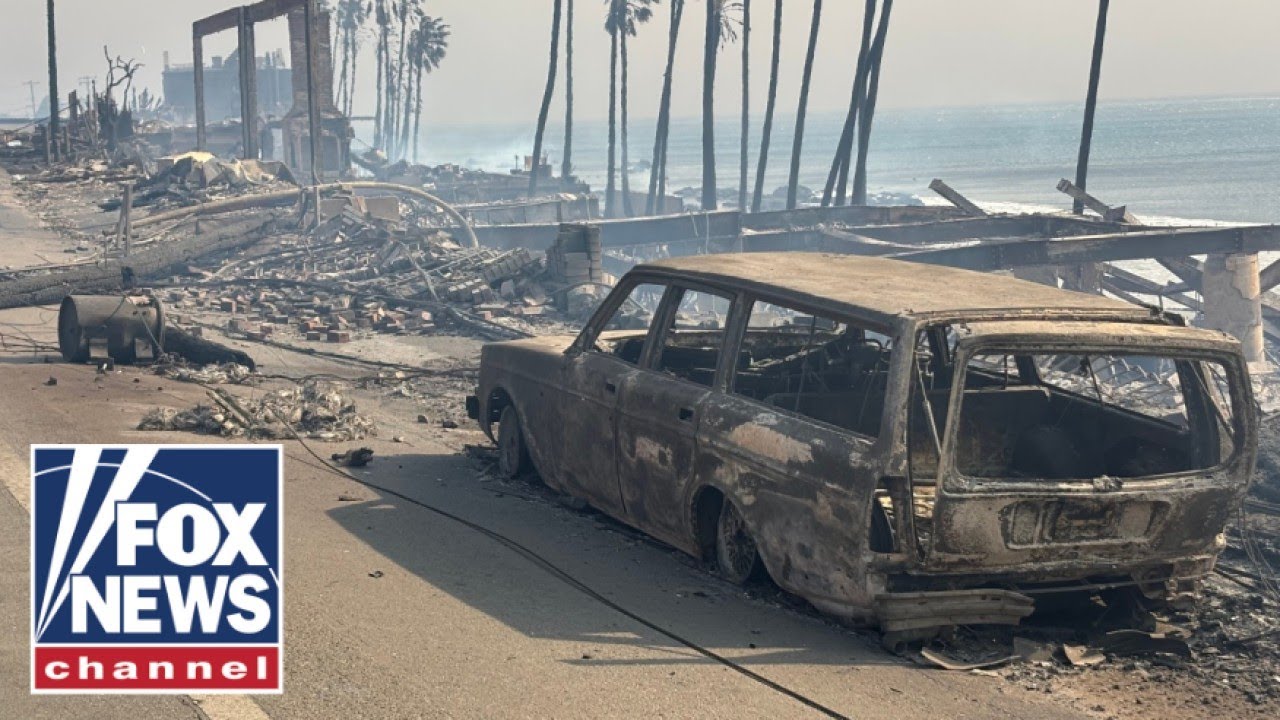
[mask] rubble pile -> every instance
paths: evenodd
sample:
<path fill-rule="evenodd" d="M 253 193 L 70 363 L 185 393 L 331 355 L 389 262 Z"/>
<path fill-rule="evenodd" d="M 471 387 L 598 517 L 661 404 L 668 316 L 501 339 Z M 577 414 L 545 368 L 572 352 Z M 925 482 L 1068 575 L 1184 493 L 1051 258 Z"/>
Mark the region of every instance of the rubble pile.
<path fill-rule="evenodd" d="M 210 311 L 234 315 L 227 327 L 259 342 L 285 332 L 297 332 L 307 341 L 345 343 L 360 331 L 394 334 L 432 332 L 442 323 L 462 318 L 487 324 L 496 318 L 535 319 L 548 313 L 552 300 L 546 288 L 561 288 L 567 279 L 562 268 L 551 272 L 544 260 L 524 248 L 505 250 L 463 247 L 414 209 L 404 210 L 396 198 L 350 195 L 327 198 L 321 202 L 321 223 L 309 233 L 277 236 L 259 251 L 237 256 L 198 282 L 180 281 L 163 295 L 167 305 L 178 313 Z M 587 270 L 589 279 L 602 280 L 597 252 L 593 259 L 582 256 L 598 269 Z"/>
<path fill-rule="evenodd" d="M 232 384 L 242 385 L 253 384 L 258 380 L 251 368 L 238 363 L 214 363 L 194 367 L 171 355 L 166 355 L 151 368 L 156 374 L 175 381 L 209 385 Z"/>
<path fill-rule="evenodd" d="M 134 183 L 133 207 L 153 207 L 157 209 L 188 206 L 223 198 L 297 187 L 297 183 L 287 166 L 277 161 L 241 160 L 222 160 L 209 153 L 197 151 L 158 159 L 154 173 Z M 103 211 L 117 211 L 122 204 L 122 198 L 112 198 L 98 205 Z"/>
<path fill-rule="evenodd" d="M 371 419 L 357 411 L 355 403 L 340 393 L 333 384 L 308 381 L 296 387 L 271 391 L 253 401 L 240 401 L 223 392 L 210 391 L 211 405 L 199 405 L 183 412 L 167 408 L 156 408 L 147 413 L 138 426 L 138 430 L 169 431 L 185 431 L 229 437 L 247 437 L 255 439 L 292 439 L 295 432 L 302 437 L 329 442 L 356 440 L 376 435 L 376 425 Z"/>

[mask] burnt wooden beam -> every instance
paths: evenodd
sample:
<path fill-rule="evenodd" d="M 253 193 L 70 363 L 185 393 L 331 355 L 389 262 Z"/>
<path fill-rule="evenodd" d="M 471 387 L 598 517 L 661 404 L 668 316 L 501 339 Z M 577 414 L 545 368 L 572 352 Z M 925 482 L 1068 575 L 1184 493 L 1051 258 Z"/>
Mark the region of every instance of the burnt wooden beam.
<path fill-rule="evenodd" d="M 898 259 L 984 271 L 1004 270 L 1037 265 L 1057 265 L 1206 254 L 1233 254 L 1280 250 L 1280 226 L 1268 225 L 1228 228 L 1184 228 L 1089 236 L 1060 239 L 1038 239 L 983 243 L 960 247 L 899 254 Z"/>
<path fill-rule="evenodd" d="M 968 215 L 978 217 L 986 216 L 989 214 L 938 177 L 930 183 L 929 188 Z"/>
<path fill-rule="evenodd" d="M 1061 179 L 1057 185 L 1057 189 L 1095 212 L 1106 221 L 1130 224 L 1137 224 L 1137 219 L 1127 211 L 1127 206 L 1110 206 L 1066 179 Z"/>

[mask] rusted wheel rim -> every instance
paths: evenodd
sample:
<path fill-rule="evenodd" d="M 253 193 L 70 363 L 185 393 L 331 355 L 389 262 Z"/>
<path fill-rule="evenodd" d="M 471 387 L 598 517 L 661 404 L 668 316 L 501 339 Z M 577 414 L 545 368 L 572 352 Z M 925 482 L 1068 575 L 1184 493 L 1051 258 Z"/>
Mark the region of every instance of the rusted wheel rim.
<path fill-rule="evenodd" d="M 754 574 L 758 560 L 757 546 L 742 517 L 731 502 L 726 500 L 722 510 L 718 526 L 717 558 L 720 570 L 727 578 L 736 583 L 744 583 Z"/>

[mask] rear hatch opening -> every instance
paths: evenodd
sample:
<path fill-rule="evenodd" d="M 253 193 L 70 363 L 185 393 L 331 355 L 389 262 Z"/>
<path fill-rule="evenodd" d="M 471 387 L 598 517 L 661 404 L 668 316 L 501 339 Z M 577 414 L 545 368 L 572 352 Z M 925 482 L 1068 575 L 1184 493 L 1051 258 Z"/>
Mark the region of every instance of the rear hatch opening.
<path fill-rule="evenodd" d="M 908 428 L 910 519 L 893 517 L 905 498 L 879 492 L 877 501 L 898 529 L 909 527 L 912 536 L 897 549 L 916 557 L 908 572 L 917 580 L 891 582 L 899 587 L 1025 587 L 1042 593 L 1089 586 L 1140 585 L 1145 594 L 1184 595 L 1195 579 L 1211 571 L 1228 517 L 1246 487 L 1256 443 L 1249 384 L 1238 350 L 1221 335 L 1193 329 L 1108 323 L 1049 323 L 1021 321 L 934 328 L 923 333 L 912 382 Z"/>

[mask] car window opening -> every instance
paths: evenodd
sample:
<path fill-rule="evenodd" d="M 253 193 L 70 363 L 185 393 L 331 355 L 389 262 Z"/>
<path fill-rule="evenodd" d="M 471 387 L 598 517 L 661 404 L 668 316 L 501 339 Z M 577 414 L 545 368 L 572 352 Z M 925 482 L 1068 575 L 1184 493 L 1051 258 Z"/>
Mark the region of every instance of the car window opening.
<path fill-rule="evenodd" d="M 764 302 L 755 302 L 752 307 L 734 374 L 733 392 L 771 406 L 867 437 L 878 437 L 880 430 L 892 350 L 891 340 L 887 335 L 842 320 Z"/>

